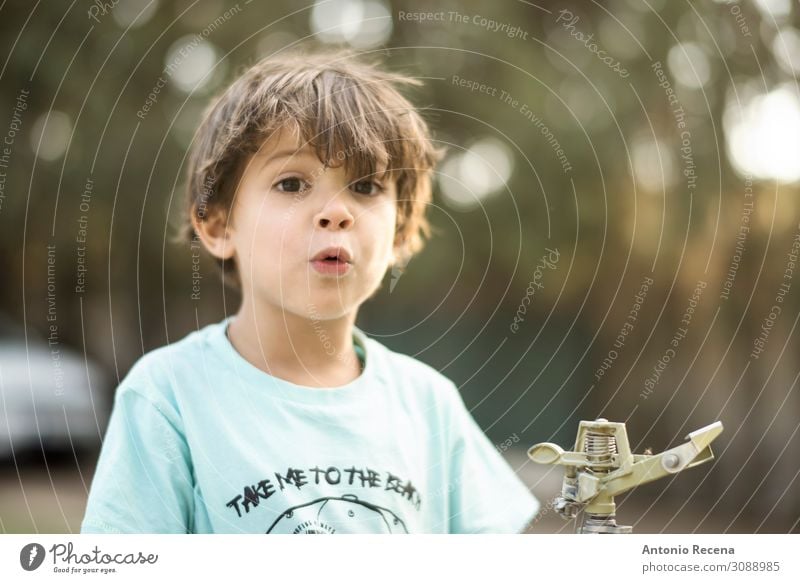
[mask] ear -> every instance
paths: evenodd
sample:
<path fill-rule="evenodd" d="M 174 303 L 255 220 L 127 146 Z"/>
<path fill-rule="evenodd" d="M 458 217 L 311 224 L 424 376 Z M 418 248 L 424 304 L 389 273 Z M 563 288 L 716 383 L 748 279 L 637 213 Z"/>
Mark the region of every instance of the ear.
<path fill-rule="evenodd" d="M 409 258 L 407 254 L 407 250 L 403 247 L 399 246 L 394 246 L 388 266 L 389 270 L 396 271 L 404 271 L 409 262 Z"/>
<path fill-rule="evenodd" d="M 401 257 L 401 248 L 395 243 L 392 247 L 388 264 L 388 268 L 391 269 L 400 261 Z"/>
<path fill-rule="evenodd" d="M 199 238 L 208 252 L 215 257 L 221 259 L 231 259 L 234 255 L 235 250 L 232 241 L 232 226 L 227 219 L 226 213 L 220 210 L 209 210 L 204 218 L 198 217 L 196 211 L 191 213 L 191 219 L 193 227 Z"/>

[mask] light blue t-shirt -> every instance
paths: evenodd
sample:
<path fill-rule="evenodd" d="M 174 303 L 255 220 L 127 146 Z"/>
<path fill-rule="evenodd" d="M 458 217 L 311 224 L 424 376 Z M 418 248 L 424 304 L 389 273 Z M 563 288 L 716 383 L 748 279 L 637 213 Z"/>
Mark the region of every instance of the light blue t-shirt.
<path fill-rule="evenodd" d="M 540 505 L 474 422 L 454 384 L 427 364 L 390 350 L 356 328 L 353 341 L 363 349 L 364 372 L 348 385 L 332 388 L 306 388 L 274 377 L 249 364 L 233 347 L 225 334 L 230 318 L 199 330 L 166 347 L 150 352 L 138 361 L 118 388 L 81 528 L 82 533 L 517 533 L 532 519 Z"/>

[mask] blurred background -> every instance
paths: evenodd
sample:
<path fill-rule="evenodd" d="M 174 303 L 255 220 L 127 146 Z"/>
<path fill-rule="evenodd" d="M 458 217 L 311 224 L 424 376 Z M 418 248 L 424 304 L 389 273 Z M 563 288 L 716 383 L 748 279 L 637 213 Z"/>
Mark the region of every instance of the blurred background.
<path fill-rule="evenodd" d="M 437 232 L 427 248 L 401 271 L 390 272 L 376 298 L 362 308 L 357 326 L 388 346 L 426 361 L 456 382 L 475 419 L 544 504 L 530 532 L 571 532 L 549 506 L 560 489 L 561 473 L 529 463 L 524 452 L 535 443 L 550 440 L 571 448 L 580 419 L 625 420 L 633 449 L 660 451 L 681 443 L 688 432 L 721 419 L 725 426 L 713 463 L 640 488 L 620 502 L 617 518 L 640 532 L 800 532 L 800 401 L 798 352 L 800 216 L 800 4 L 795 0 L 688 2 L 616 0 L 606 2 L 331 0 L 312 1 L 122 0 L 47 3 L 10 0 L 0 3 L 0 431 L 0 532 L 77 532 L 116 385 L 142 354 L 236 311 L 239 299 L 222 285 L 212 261 L 172 239 L 181 220 L 185 156 L 204 106 L 250 63 L 302 43 L 348 47 L 382 57 L 387 67 L 421 79 L 425 85 L 409 93 L 448 152 L 438 171 L 430 217 Z"/>

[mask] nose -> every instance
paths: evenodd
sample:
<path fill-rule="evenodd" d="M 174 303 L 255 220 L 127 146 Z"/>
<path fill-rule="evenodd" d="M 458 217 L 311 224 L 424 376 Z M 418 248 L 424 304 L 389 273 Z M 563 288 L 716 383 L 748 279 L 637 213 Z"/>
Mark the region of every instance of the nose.
<path fill-rule="evenodd" d="M 322 229 L 343 230 L 349 229 L 353 225 L 354 217 L 340 196 L 333 196 L 315 216 L 314 223 Z"/>

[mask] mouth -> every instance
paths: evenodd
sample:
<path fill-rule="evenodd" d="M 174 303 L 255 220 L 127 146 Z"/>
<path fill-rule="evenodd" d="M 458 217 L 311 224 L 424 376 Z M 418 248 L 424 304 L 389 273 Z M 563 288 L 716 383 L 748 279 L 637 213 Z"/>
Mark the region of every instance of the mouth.
<path fill-rule="evenodd" d="M 315 254 L 310 261 L 313 268 L 318 272 L 325 275 L 342 275 L 346 273 L 350 270 L 352 263 L 352 257 L 349 251 L 342 247 L 329 247 Z"/>

